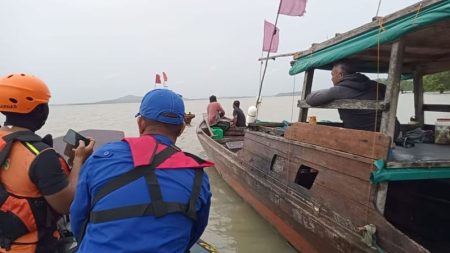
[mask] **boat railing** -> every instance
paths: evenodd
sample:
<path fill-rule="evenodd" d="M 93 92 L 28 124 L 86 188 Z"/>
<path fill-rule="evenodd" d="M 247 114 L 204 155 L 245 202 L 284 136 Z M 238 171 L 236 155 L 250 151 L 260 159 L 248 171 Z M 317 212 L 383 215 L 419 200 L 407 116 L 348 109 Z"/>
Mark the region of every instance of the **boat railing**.
<path fill-rule="evenodd" d="M 314 107 L 307 104 L 306 100 L 298 100 L 298 102 L 297 106 L 300 108 L 317 108 L 340 109 L 363 109 L 383 111 L 389 109 L 389 102 L 380 101 L 372 100 L 364 100 L 346 99 L 342 99 L 340 100 L 336 100 L 327 104 L 319 106 L 314 106 Z"/>

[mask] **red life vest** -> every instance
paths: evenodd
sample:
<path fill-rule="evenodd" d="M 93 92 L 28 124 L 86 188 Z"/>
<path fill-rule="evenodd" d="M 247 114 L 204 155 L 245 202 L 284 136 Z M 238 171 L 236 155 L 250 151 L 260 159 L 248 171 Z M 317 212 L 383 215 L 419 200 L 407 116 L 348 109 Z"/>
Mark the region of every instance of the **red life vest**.
<path fill-rule="evenodd" d="M 47 145 L 43 143 L 40 137 L 29 131 L 9 133 L 2 131 L 0 133 L 0 233 L 0 252 L 36 252 L 39 241 L 45 237 L 51 236 L 56 229 L 56 217 L 37 187 L 31 180 L 29 176 L 29 170 L 31 165 L 38 154 L 46 150 L 51 148 Z M 60 157 L 61 166 L 67 175 L 69 172 L 69 168 L 62 157 Z"/>
<path fill-rule="evenodd" d="M 170 213 L 180 213 L 196 221 L 196 210 L 195 205 L 199 197 L 203 180 L 203 168 L 214 166 L 212 162 L 206 161 L 196 156 L 189 153 L 183 152 L 175 146 L 168 146 L 157 142 L 153 136 L 147 135 L 135 138 L 126 138 L 123 140 L 129 144 L 131 151 L 133 160 L 134 168 L 118 177 L 114 178 L 101 187 L 96 193 L 91 202 L 91 210 L 99 200 L 106 196 L 110 193 L 142 177 L 146 177 L 147 186 L 150 192 L 152 202 L 147 204 L 141 204 L 97 211 L 91 211 L 88 219 L 84 221 L 83 227 L 79 236 L 78 234 L 78 242 L 81 242 L 88 223 L 99 223 L 135 217 L 146 216 L 151 216 L 160 217 Z M 191 196 L 188 203 L 165 202 L 162 198 L 160 187 L 155 173 L 155 169 L 195 169 L 195 176 Z"/>

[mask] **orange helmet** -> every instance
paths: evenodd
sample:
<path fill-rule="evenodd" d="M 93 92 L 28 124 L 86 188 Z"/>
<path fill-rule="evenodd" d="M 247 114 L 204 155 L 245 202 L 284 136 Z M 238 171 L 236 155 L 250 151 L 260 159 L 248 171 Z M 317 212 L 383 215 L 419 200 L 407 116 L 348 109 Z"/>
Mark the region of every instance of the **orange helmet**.
<path fill-rule="evenodd" d="M 43 81 L 32 75 L 20 74 L 11 74 L 0 79 L 0 112 L 12 112 L 25 114 L 30 112 L 40 104 L 48 103 L 51 95 L 47 85 Z"/>

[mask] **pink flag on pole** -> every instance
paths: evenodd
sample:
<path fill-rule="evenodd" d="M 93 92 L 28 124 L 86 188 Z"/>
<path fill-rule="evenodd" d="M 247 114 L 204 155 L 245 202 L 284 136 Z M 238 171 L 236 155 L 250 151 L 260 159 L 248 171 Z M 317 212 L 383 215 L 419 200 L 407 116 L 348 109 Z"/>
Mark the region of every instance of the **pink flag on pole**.
<path fill-rule="evenodd" d="M 279 39 L 279 30 L 277 27 L 275 32 L 275 26 L 269 22 L 265 20 L 264 23 L 264 34 L 263 47 L 263 51 L 268 51 L 276 53 L 278 49 Z M 271 41 L 272 39 L 272 43 L 271 45 Z M 273 35 L 273 40 L 272 38 Z"/>
<path fill-rule="evenodd" d="M 155 84 L 161 84 L 161 78 L 159 74 L 156 74 L 155 80 Z"/>
<path fill-rule="evenodd" d="M 163 77 L 163 81 L 166 82 L 167 82 L 168 79 L 166 73 L 164 72 L 162 72 Z"/>
<path fill-rule="evenodd" d="M 280 11 L 279 9 L 279 14 L 282 14 L 292 16 L 303 16 L 305 12 L 306 4 L 306 0 L 281 0 Z"/>

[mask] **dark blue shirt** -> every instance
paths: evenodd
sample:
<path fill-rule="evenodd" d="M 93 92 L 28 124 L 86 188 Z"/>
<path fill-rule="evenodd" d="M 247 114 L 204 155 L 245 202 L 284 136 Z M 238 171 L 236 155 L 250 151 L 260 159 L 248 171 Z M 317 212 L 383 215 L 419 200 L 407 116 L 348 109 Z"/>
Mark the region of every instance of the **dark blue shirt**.
<path fill-rule="evenodd" d="M 159 218 L 152 216 L 138 217 L 88 225 L 85 235 L 79 247 L 78 252 L 106 252 L 110 253 L 121 252 L 185 252 L 198 240 L 205 229 L 208 221 L 211 197 L 208 175 L 205 172 L 203 180 L 200 196 L 196 204 L 197 212 L 197 222 L 193 221 L 184 215 L 177 213 L 169 214 Z M 113 178 L 133 169 L 133 163 L 130 148 L 126 142 L 121 141 L 107 144 L 96 151 L 86 162 L 82 168 L 79 177 L 76 194 L 70 210 L 72 229 L 75 235 L 79 235 L 83 221 L 88 217 L 91 208 L 90 204 L 93 197 L 100 187 Z M 191 195 L 195 173 L 195 169 L 166 169 L 155 171 L 161 190 L 164 202 L 172 202 L 187 203 Z M 111 193 L 99 201 L 92 209 L 96 211 L 137 204 L 145 204 L 151 201 L 144 178 L 141 178 Z M 167 145 L 171 144 L 170 140 L 163 136 L 159 135 L 154 137 L 160 142 Z"/>

